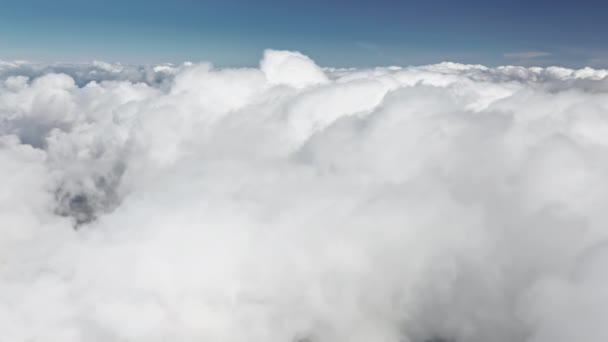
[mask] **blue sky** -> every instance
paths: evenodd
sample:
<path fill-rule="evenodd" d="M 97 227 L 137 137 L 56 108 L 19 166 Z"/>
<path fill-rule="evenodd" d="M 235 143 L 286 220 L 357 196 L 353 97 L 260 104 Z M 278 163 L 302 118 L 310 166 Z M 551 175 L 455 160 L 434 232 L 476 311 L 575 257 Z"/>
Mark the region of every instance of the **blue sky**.
<path fill-rule="evenodd" d="M 169 1 L 121 0 L 92 1 L 76 0 L 0 0 L 0 59 L 24 59 L 38 61 L 87 61 L 95 59 L 133 63 L 147 63 L 210 60 L 219 65 L 256 65 L 264 48 L 295 49 L 307 54 L 323 65 L 344 66 L 400 65 L 433 63 L 446 60 L 469 63 L 495 64 L 550 65 L 608 67 L 608 49 L 606 35 L 608 31 L 608 1 L 480 0 L 463 1 L 451 0 L 402 1 L 390 0 L 279 1 L 259 0 L 177 0 Z"/>

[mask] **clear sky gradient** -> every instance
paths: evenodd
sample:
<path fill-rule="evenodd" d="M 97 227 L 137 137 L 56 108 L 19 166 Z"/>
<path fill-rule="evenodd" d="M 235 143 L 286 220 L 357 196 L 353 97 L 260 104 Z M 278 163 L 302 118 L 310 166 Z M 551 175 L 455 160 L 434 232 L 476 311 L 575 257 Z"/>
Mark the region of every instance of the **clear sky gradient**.
<path fill-rule="evenodd" d="M 264 48 L 300 50 L 325 66 L 355 66 L 423 64 L 447 61 L 493 65 L 504 64 L 608 67 L 608 1 L 486 0 L 459 1 L 455 0 L 398 1 L 394 0 L 279 1 L 259 0 L 175 0 L 171 1 L 141 0 L 108 0 L 104 1 L 74 0 L 0 0 L 0 59 L 9 60 L 17 59 L 74 62 L 100 60 L 134 63 L 147 63 L 209 60 L 221 66 L 256 65 Z"/>

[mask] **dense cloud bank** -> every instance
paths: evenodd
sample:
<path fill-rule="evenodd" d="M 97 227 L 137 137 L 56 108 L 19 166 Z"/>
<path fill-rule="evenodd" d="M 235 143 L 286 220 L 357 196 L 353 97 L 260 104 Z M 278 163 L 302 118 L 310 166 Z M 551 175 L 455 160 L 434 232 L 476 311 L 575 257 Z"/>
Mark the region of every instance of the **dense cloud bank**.
<path fill-rule="evenodd" d="M 354 70 L 320 68 L 310 58 L 294 52 L 266 51 L 258 69 L 217 69 L 206 63 L 141 67 L 94 63 L 90 65 L 42 65 L 0 62 L 0 341 L 228 341 L 292 342 L 351 341 L 421 342 L 435 340 L 462 342 L 605 342 L 608 338 L 608 209 L 608 74 L 605 70 L 471 66 L 449 63 L 419 67 Z"/>

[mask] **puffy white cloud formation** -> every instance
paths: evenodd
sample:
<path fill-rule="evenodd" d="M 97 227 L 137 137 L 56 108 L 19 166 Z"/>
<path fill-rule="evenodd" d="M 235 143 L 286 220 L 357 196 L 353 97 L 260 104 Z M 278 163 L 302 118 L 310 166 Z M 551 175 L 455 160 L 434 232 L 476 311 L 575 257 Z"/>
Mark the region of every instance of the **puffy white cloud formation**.
<path fill-rule="evenodd" d="M 268 50 L 259 69 L 218 69 L 209 64 L 138 67 L 94 63 L 90 65 L 39 65 L 24 63 L 0 63 L 0 341 L 263 341 L 267 342 L 308 341 L 605 342 L 608 338 L 608 229 L 608 79 L 606 70 L 508 67 L 490 68 L 449 63 L 418 67 L 358 70 L 322 69 L 300 53 Z"/>

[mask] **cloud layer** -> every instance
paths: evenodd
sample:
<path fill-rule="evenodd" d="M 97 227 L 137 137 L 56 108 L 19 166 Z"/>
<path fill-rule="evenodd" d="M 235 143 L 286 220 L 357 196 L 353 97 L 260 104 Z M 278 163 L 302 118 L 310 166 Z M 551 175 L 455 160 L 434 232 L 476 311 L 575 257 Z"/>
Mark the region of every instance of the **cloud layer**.
<path fill-rule="evenodd" d="M 491 68 L 450 63 L 408 68 L 342 69 L 321 68 L 304 55 L 295 52 L 267 50 L 258 68 L 218 69 L 207 63 L 138 67 L 95 62 L 89 65 L 40 65 L 24 62 L 0 62 L 0 328 L 0 341 L 218 341 L 315 341 L 604 342 L 608 337 L 608 275 L 608 211 L 608 77 L 607 70 L 505 67 Z"/>

